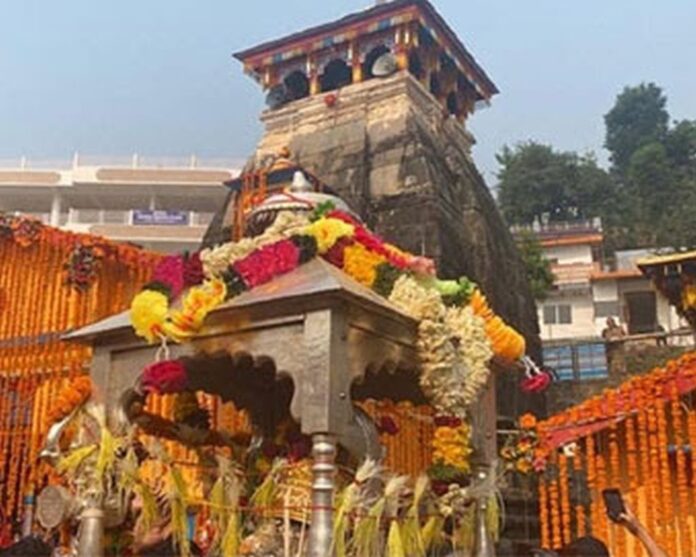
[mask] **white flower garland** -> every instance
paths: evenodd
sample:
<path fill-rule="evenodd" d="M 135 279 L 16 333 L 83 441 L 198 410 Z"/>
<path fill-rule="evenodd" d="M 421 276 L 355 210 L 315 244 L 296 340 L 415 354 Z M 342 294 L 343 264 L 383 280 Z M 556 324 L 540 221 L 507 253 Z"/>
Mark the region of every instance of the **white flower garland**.
<path fill-rule="evenodd" d="M 420 321 L 418 345 L 423 371 L 420 379 L 421 387 L 438 411 L 448 415 L 465 418 L 468 408 L 476 399 L 488 380 L 490 373 L 488 364 L 493 354 L 482 319 L 474 315 L 470 307 L 446 308 L 437 291 L 424 287 L 411 277 L 403 276 L 398 279 L 389 300 L 403 311 Z"/>
<path fill-rule="evenodd" d="M 231 265 L 243 258 L 262 246 L 284 239 L 301 232 L 303 228 L 309 225 L 309 220 L 306 214 L 289 211 L 281 211 L 277 216 L 272 225 L 267 228 L 262 235 L 252 238 L 243 238 L 236 242 L 229 242 L 213 248 L 202 250 L 200 256 L 205 275 L 209 278 L 218 277 Z"/>

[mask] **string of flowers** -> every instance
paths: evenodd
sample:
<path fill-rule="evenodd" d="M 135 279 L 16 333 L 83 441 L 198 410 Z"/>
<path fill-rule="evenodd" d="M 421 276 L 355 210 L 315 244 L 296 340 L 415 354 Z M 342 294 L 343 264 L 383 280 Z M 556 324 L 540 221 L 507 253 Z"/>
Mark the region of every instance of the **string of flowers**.
<path fill-rule="evenodd" d="M 690 495 L 689 482 L 686 473 L 686 464 L 685 451 L 688 444 L 688 433 L 686 416 L 676 389 L 673 389 L 670 407 L 672 424 L 674 424 L 676 451 L 676 480 L 677 498 L 679 509 L 677 513 L 680 547 L 681 555 L 688 555 L 693 549 L 693 538 L 691 534 L 691 526 L 689 518 L 690 508 Z"/>
<path fill-rule="evenodd" d="M 38 455 L 45 437 L 50 406 L 58 397 L 56 390 L 66 375 L 82 374 L 91 354 L 89 348 L 70 345 L 60 341 L 60 336 L 70 329 L 124 310 L 128 301 L 146 280 L 154 264 L 162 257 L 128 245 L 121 245 L 96 237 L 54 229 L 33 219 L 0 213 L 0 470 L 7 470 L 0 484 L 0 503 L 8 516 L 17 516 L 23 498 L 54 478 L 47 467 L 39 465 Z M 71 263 L 86 263 L 75 254 L 92 250 L 93 261 L 88 268 L 71 267 Z"/>
<path fill-rule="evenodd" d="M 558 470 L 559 478 L 559 488 L 560 500 L 561 516 L 562 536 L 564 544 L 569 544 L 572 538 L 571 527 L 571 513 L 568 470 L 568 457 L 563 452 L 558 456 L 559 464 Z"/>
<path fill-rule="evenodd" d="M 442 414 L 465 417 L 466 409 L 489 379 L 488 363 L 492 356 L 491 343 L 498 343 L 502 356 L 513 360 L 523 357 L 524 339 L 490 312 L 482 295 L 477 295 L 476 311 L 482 311 L 487 318 L 476 317 L 474 307 L 467 303 L 475 289 L 468 280 L 441 281 L 422 270 L 428 267 L 421 258 L 410 255 L 384 242 L 348 215 L 337 211 L 315 214 L 307 224 L 296 218 L 281 213 L 272 227 L 258 239 L 247 239 L 203 252 L 198 259 L 184 256 L 172 256 L 162 261 L 155 270 L 154 278 L 132 302 L 131 317 L 135 332 L 150 342 L 156 342 L 165 337 L 181 342 L 200 331 L 207 314 L 224 301 L 288 272 L 317 256 L 340 268 L 357 281 L 389 299 L 398 307 L 420 321 L 419 347 L 424 370 L 420 380 L 424 390 Z M 185 288 L 189 288 L 178 310 L 170 310 L 170 305 Z M 201 267 L 193 274 L 188 269 L 193 265 Z"/>
<path fill-rule="evenodd" d="M 538 436 L 536 431 L 537 421 L 534 415 L 528 413 L 520 417 L 518 421 L 519 428 L 514 435 L 510 435 L 500 452 L 507 470 L 517 472 L 524 474 L 529 474 L 535 471 L 536 455 L 536 451 L 538 444 Z"/>
<path fill-rule="evenodd" d="M 67 381 L 52 404 L 46 416 L 47 422 L 49 425 L 60 421 L 86 402 L 92 394 L 92 383 L 89 375 L 83 375 Z"/>
<path fill-rule="evenodd" d="M 668 450 L 669 443 L 667 426 L 665 412 L 666 403 L 661 402 L 656 405 L 656 415 L 657 437 L 660 465 L 660 475 L 659 480 L 661 489 L 659 495 L 662 501 L 662 505 L 664 525 L 664 534 L 665 550 L 672 555 L 676 555 L 676 540 L 677 536 L 674 526 L 675 511 L 673 485 L 671 474 Z"/>
<path fill-rule="evenodd" d="M 578 538 L 585 536 L 587 532 L 586 513 L 585 507 L 581 501 L 577 501 L 575 507 L 576 529 L 575 533 Z M 583 470 L 582 453 L 578 447 L 573 457 L 573 468 L 576 478 L 579 477 Z"/>
<path fill-rule="evenodd" d="M 539 496 L 539 504 L 540 512 L 539 516 L 540 524 L 540 538 L 542 548 L 547 548 L 551 547 L 550 521 L 549 516 L 549 500 L 548 487 L 546 478 L 542 476 L 539 480 L 538 492 Z"/>
<path fill-rule="evenodd" d="M 466 480 L 471 470 L 469 458 L 473 450 L 470 443 L 471 428 L 468 423 L 456 417 L 439 416 L 434 419 L 436 427 L 432 442 L 433 451 L 432 458 L 432 464 L 429 470 L 429 476 L 436 482 L 436 486 L 446 491 L 450 484 Z"/>

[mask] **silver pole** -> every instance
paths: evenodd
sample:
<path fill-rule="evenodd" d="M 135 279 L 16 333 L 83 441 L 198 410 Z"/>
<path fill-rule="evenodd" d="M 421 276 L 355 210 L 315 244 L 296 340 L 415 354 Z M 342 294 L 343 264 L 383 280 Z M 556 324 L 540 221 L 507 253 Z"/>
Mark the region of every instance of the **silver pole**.
<path fill-rule="evenodd" d="M 95 508 L 87 508 L 82 512 L 81 520 L 78 544 L 78 557 L 104 557 L 103 544 L 104 522 L 104 513 L 101 509 Z"/>
<path fill-rule="evenodd" d="M 474 554 L 475 557 L 495 557 L 496 553 L 495 546 L 490 533 L 487 527 L 486 518 L 488 502 L 487 498 L 483 497 L 477 501 L 476 528 L 476 544 Z"/>
<path fill-rule="evenodd" d="M 336 468 L 335 464 L 336 454 L 336 440 L 329 434 L 314 434 L 312 438 L 313 442 L 313 462 L 312 504 L 311 523 L 308 554 L 309 557 L 329 557 L 330 548 L 332 544 L 333 524 L 333 502 Z"/>

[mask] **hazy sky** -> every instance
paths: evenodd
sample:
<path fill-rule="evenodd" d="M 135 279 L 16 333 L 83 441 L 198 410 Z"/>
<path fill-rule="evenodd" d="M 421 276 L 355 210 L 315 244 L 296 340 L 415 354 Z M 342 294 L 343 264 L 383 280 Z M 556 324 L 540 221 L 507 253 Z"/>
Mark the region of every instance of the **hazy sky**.
<path fill-rule="evenodd" d="M 264 97 L 230 54 L 235 51 L 368 6 L 367 0 L 238 1 L 226 0 L 0 0 L 0 159 L 23 156 L 39 159 L 70 158 L 74 151 L 95 155 L 189 155 L 242 159 L 251 153 L 261 131 L 257 119 Z M 603 159 L 603 114 L 610 108 L 618 91 L 625 85 L 654 80 L 667 91 L 672 118 L 696 118 L 696 0 L 435 0 L 436 6 L 501 90 L 491 107 L 474 115 L 470 125 L 479 142 L 473 154 L 492 184 L 496 153 L 501 146 L 532 138 L 566 149 L 593 150 Z"/>

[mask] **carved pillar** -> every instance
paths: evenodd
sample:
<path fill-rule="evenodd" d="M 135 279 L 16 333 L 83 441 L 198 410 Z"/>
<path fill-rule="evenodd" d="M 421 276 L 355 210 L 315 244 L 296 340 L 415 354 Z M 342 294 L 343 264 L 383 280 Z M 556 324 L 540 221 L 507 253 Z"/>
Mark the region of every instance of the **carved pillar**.
<path fill-rule="evenodd" d="M 356 40 L 351 43 L 348 56 L 352 67 L 352 83 L 361 83 L 364 78 L 359 44 L 357 40 Z"/>
<path fill-rule="evenodd" d="M 310 55 L 307 60 L 307 74 L 310 84 L 310 95 L 315 95 L 320 93 L 321 88 L 320 86 L 319 75 L 316 63 L 314 56 Z"/>
<path fill-rule="evenodd" d="M 410 33 L 406 26 L 399 26 L 395 32 L 395 44 L 394 51 L 399 70 L 403 70 L 408 69 L 408 55 L 409 49 Z"/>
<path fill-rule="evenodd" d="M 335 464 L 336 454 L 336 439 L 330 435 L 321 433 L 313 434 L 313 458 L 312 507 L 308 557 L 329 557 L 330 548 L 332 544 L 333 522 L 333 497 L 334 493 L 336 468 Z"/>

